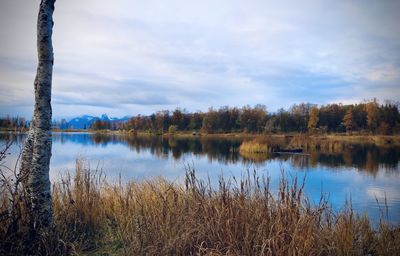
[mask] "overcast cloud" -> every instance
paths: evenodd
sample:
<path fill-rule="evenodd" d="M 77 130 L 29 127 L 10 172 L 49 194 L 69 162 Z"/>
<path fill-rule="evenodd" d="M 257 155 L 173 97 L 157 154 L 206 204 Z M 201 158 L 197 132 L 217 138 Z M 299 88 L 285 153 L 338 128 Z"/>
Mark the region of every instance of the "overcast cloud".
<path fill-rule="evenodd" d="M 54 16 L 55 22 L 53 40 L 55 55 L 53 82 L 53 115 L 57 118 L 89 114 L 98 115 L 106 113 L 112 116 L 147 114 L 163 109 L 185 108 L 191 111 L 226 105 L 233 106 L 264 104 L 272 111 L 301 102 L 324 104 L 335 102 L 357 102 L 375 97 L 381 100 L 400 100 L 400 1 L 339 1 L 237 1 L 233 0 L 215 1 L 155 1 L 57 0 Z M 33 83 L 36 66 L 36 22 L 39 0 L 1 0 L 0 8 L 0 115 L 21 115 L 30 117 L 33 107 Z"/>

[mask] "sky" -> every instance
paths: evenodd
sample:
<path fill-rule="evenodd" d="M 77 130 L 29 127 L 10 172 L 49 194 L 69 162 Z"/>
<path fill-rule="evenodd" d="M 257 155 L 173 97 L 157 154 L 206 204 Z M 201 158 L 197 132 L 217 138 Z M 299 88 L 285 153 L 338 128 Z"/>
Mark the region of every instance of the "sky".
<path fill-rule="evenodd" d="M 210 107 L 264 104 L 270 112 L 289 107 L 294 103 L 306 102 L 322 105 L 338 102 L 355 103 L 371 99 L 400 101 L 400 1 L 393 0 L 271 1 L 204 0 L 200 1 L 182 0 L 155 1 L 117 0 L 57 0 L 54 15 L 53 43 L 55 60 L 53 74 L 52 101 L 54 118 L 67 118 L 85 114 L 96 115 L 106 114 L 117 117 L 148 114 L 165 109 L 172 110 L 178 107 L 190 111 L 205 111 Z M 36 20 L 40 0 L 0 0 L 0 116 L 9 115 L 31 117 L 34 102 L 33 85 L 37 64 L 36 41 Z"/>

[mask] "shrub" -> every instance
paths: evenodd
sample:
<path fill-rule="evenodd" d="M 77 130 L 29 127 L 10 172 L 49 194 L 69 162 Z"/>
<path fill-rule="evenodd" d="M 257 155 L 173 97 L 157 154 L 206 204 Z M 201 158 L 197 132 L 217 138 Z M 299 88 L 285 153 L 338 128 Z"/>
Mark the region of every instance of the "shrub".
<path fill-rule="evenodd" d="M 177 126 L 176 125 L 173 125 L 169 126 L 168 132 L 173 135 L 174 134 L 177 132 Z"/>

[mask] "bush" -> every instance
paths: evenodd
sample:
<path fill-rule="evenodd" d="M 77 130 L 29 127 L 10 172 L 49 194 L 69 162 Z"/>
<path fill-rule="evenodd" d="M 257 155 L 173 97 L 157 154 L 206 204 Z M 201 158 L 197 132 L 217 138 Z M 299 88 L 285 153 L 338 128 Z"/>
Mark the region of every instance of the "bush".
<path fill-rule="evenodd" d="M 175 125 L 170 125 L 172 126 L 169 126 L 168 132 L 173 135 L 174 134 L 176 133 L 178 129 L 176 128 L 179 128 Z"/>

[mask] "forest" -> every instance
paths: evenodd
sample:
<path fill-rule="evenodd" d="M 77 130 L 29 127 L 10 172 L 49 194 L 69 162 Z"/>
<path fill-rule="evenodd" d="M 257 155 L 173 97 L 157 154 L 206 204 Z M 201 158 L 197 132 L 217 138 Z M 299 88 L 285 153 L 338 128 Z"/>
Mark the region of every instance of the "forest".
<path fill-rule="evenodd" d="M 92 125 L 92 129 L 119 129 L 141 131 L 147 131 L 156 133 L 160 133 L 180 131 L 200 131 L 206 133 L 266 133 L 315 132 L 330 133 L 353 132 L 380 134 L 398 134 L 400 131 L 400 117 L 397 104 L 390 102 L 383 104 L 379 104 L 375 100 L 367 102 L 347 105 L 341 104 L 331 104 L 318 107 L 317 105 L 306 103 L 296 104 L 287 110 L 281 109 L 274 113 L 268 113 L 265 105 L 257 105 L 253 107 L 245 106 L 241 108 L 224 106 L 217 109 L 211 108 L 206 112 L 195 112 L 191 113 L 180 109 L 176 109 L 172 112 L 168 111 L 159 111 L 149 116 L 139 115 L 131 118 L 129 121 L 115 125 L 98 121 Z"/>
<path fill-rule="evenodd" d="M 398 103 L 390 102 L 380 104 L 375 100 L 354 104 L 344 104 L 338 103 L 319 106 L 308 103 L 295 104 L 286 110 L 282 108 L 273 113 L 268 113 L 266 106 L 260 104 L 253 107 L 248 105 L 240 108 L 225 106 L 216 109 L 211 107 L 205 112 L 198 111 L 191 112 L 178 108 L 173 111 L 166 110 L 158 111 L 150 115 L 137 115 L 124 122 L 120 121 L 116 122 L 98 119 L 88 128 L 94 130 L 132 130 L 142 132 L 149 132 L 157 134 L 172 133 L 181 131 L 192 132 L 201 132 L 210 134 L 217 133 L 250 133 L 254 134 L 267 133 L 288 133 L 293 132 L 336 133 L 353 132 L 369 134 L 380 134 L 387 135 L 400 133 L 400 117 Z M 21 130 L 28 128 L 28 123 L 25 118 L 17 117 L 0 118 L 0 129 Z M 53 121 L 53 128 L 60 129 L 60 122 Z"/>

